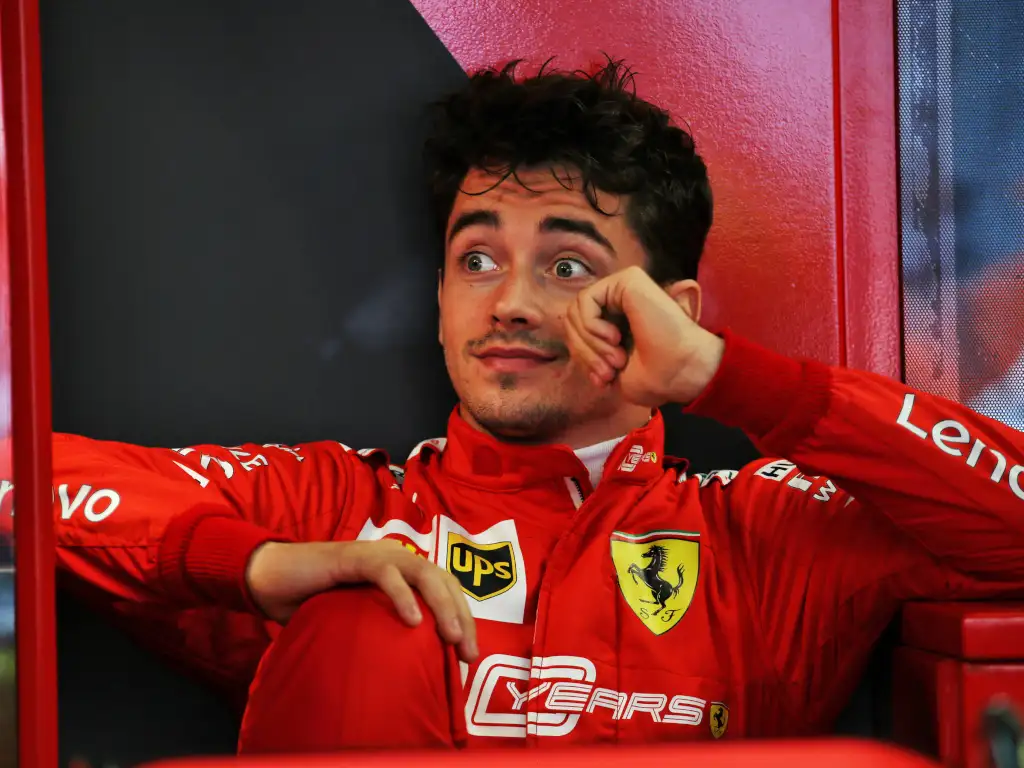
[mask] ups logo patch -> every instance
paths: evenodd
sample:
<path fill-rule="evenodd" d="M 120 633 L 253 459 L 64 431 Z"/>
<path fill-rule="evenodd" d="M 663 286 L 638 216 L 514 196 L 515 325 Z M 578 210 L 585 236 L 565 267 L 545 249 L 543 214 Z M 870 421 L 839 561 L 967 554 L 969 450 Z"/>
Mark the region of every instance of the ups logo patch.
<path fill-rule="evenodd" d="M 454 532 L 449 532 L 447 557 L 448 569 L 459 581 L 464 592 L 478 601 L 487 600 L 508 591 L 516 583 L 517 575 L 514 552 L 511 542 L 501 542 L 493 544 L 478 544 Z"/>

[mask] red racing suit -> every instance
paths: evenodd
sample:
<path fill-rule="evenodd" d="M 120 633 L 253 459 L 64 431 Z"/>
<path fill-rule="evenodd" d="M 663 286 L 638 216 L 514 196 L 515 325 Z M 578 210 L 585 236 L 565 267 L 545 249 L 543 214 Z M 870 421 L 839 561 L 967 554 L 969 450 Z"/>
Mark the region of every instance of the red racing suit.
<path fill-rule="evenodd" d="M 355 451 L 338 443 L 154 449 L 60 435 L 54 437 L 54 492 L 60 567 L 149 643 L 241 693 L 279 627 L 257 616 L 243 576 L 249 555 L 261 542 L 397 538 L 460 578 L 478 624 L 481 659 L 462 671 L 465 726 L 471 740 L 503 737 L 502 743 L 688 740 L 721 737 L 811 734 L 828 729 L 851 692 L 878 635 L 904 600 L 980 598 L 1024 593 L 1024 435 L 959 406 L 877 376 L 782 357 L 727 332 L 725 357 L 716 378 L 689 410 L 744 429 L 769 458 L 735 470 L 690 476 L 685 462 L 664 456 L 661 417 L 625 437 L 612 453 L 596 490 L 575 453 L 563 446 L 526 447 L 503 444 L 469 427 L 455 412 L 446 437 L 421 443 L 401 471 L 381 451 Z"/>

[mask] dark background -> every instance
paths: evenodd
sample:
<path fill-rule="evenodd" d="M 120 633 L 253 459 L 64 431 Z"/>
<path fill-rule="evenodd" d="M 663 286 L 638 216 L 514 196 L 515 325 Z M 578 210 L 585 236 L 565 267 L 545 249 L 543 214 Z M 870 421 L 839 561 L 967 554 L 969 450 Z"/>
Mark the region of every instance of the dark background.
<path fill-rule="evenodd" d="M 84 3 L 43 0 L 41 9 L 52 337 L 54 430 L 150 445 L 338 440 L 357 447 L 384 447 L 400 460 L 421 439 L 442 434 L 454 400 L 436 341 L 435 278 L 439 252 L 432 238 L 418 172 L 422 106 L 466 78 L 460 67 L 407 0 L 247 0 L 94 0 Z M 233 751 L 237 713 L 189 681 L 179 678 L 62 592 L 59 598 L 59 696 L 62 761 L 76 755 L 122 765 L 162 756 Z M 669 452 L 690 457 L 697 471 L 738 466 L 756 455 L 742 434 L 668 410 Z"/>

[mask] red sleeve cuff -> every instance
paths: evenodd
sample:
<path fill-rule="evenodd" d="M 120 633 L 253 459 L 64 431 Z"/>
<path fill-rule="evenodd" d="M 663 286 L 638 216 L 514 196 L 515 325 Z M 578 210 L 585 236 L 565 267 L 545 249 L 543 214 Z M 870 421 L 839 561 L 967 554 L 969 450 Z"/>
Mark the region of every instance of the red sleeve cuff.
<path fill-rule="evenodd" d="M 238 518 L 222 507 L 206 506 L 195 508 L 175 518 L 168 526 L 158 552 L 158 566 L 163 586 L 174 599 L 186 604 L 210 604 L 247 612 L 259 612 L 250 595 L 246 579 L 247 564 L 255 549 L 266 542 L 287 540 L 287 538 Z"/>
<path fill-rule="evenodd" d="M 685 409 L 688 413 L 712 418 L 728 426 L 743 429 L 764 452 L 784 455 L 811 431 L 828 409 L 831 383 L 831 372 L 828 366 L 812 361 L 799 361 L 774 352 L 727 330 L 719 334 L 725 342 L 725 351 L 717 373 L 701 395 Z"/>

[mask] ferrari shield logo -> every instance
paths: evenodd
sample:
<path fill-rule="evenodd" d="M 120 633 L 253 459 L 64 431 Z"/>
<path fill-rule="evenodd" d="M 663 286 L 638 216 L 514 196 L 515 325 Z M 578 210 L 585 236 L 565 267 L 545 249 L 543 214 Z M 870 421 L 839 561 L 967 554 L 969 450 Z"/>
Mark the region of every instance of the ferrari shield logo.
<path fill-rule="evenodd" d="M 479 601 L 486 600 L 508 591 L 516 583 L 517 577 L 515 558 L 511 541 L 487 544 L 476 543 L 455 532 L 448 532 L 448 569 L 459 581 L 465 593 Z"/>
<path fill-rule="evenodd" d="M 697 582 L 699 561 L 699 541 L 697 533 L 662 530 L 636 535 L 615 531 L 611 537 L 611 554 L 621 592 L 628 606 L 646 627 L 656 635 L 661 635 L 676 625 L 684 615 L 693 598 Z"/>
<path fill-rule="evenodd" d="M 729 710 L 727 706 L 719 702 L 713 702 L 711 706 L 709 722 L 711 732 L 715 739 L 720 738 L 725 732 L 728 725 L 729 717 Z"/>

